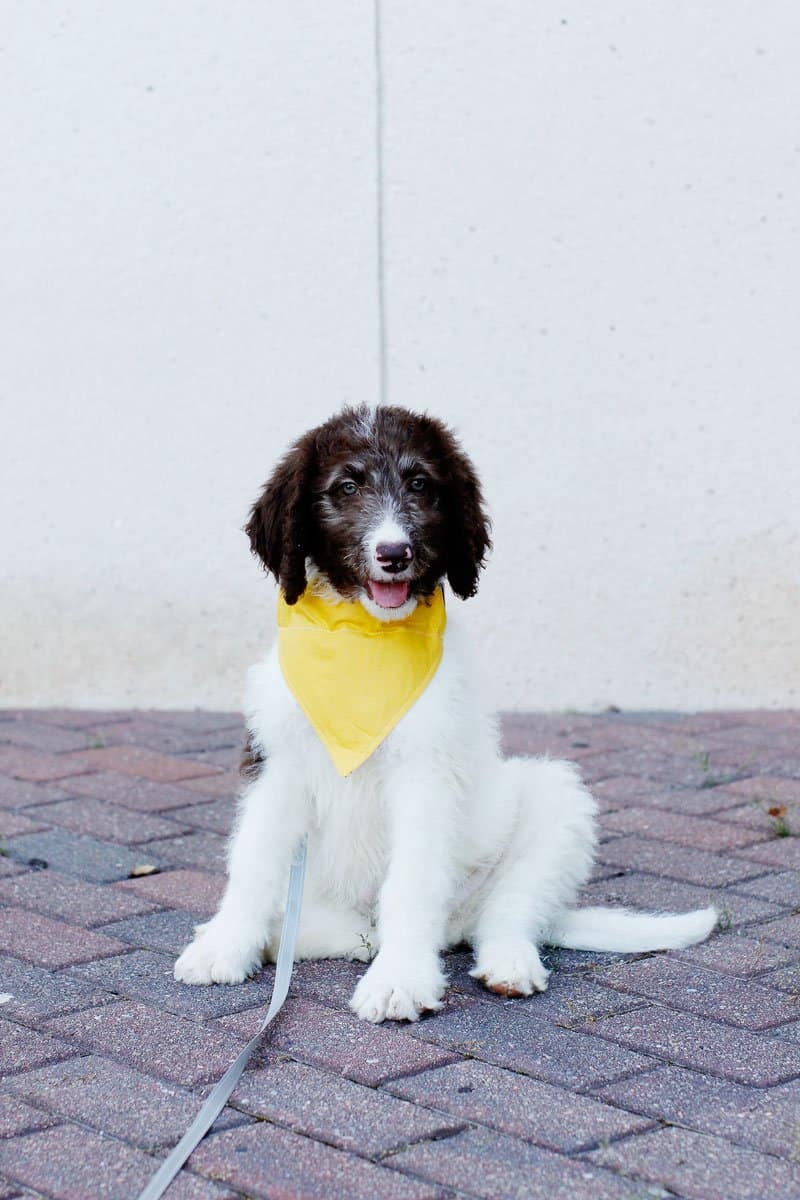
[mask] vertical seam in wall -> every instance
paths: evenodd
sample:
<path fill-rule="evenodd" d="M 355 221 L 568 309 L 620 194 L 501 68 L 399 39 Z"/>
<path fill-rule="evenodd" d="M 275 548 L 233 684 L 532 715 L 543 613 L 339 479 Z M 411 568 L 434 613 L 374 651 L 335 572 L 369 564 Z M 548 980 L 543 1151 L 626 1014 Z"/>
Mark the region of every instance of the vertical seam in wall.
<path fill-rule="evenodd" d="M 384 172 L 384 94 L 383 81 L 381 0 L 373 0 L 375 84 L 375 145 L 376 253 L 377 322 L 379 381 L 379 400 L 382 405 L 388 402 L 387 323 L 386 304 L 385 273 Z"/>

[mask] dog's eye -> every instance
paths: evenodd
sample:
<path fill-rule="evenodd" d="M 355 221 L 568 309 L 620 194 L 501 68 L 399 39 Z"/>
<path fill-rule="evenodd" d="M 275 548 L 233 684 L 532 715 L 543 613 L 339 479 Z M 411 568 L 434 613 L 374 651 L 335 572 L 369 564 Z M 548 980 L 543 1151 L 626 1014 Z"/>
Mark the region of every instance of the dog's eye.
<path fill-rule="evenodd" d="M 351 496 L 358 492 L 358 485 L 352 480 L 344 480 L 339 485 L 339 490 L 342 495 Z"/>
<path fill-rule="evenodd" d="M 428 481 L 422 476 L 417 476 L 410 480 L 409 487 L 411 491 L 419 493 L 424 491 Z"/>

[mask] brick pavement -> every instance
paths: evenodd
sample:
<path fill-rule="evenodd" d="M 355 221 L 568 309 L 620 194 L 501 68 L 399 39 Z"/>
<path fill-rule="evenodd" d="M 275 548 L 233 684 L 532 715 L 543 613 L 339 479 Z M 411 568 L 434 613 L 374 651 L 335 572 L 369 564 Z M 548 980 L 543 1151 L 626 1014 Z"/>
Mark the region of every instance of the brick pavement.
<path fill-rule="evenodd" d="M 412 1026 L 368 1026 L 349 1014 L 346 1003 L 363 966 L 338 962 L 301 964 L 285 1011 L 215 1127 L 168 1192 L 169 1197 L 356 1198 L 530 1197 L 632 1200 L 664 1195 L 694 1200 L 788 1200 L 800 1191 L 800 713 L 743 713 L 508 716 L 502 725 L 508 751 L 559 755 L 579 761 L 601 804 L 602 846 L 586 902 L 686 908 L 714 901 L 723 913 L 723 928 L 708 944 L 679 953 L 629 956 L 546 950 L 552 985 L 544 996 L 512 1002 L 483 992 L 470 977 L 467 953 L 450 954 L 446 1009 Z M 38 711 L 0 713 L 0 1197 L 48 1197 L 54 1200 L 130 1200 L 261 1018 L 273 970 L 238 988 L 193 989 L 173 982 L 170 966 L 197 918 L 212 912 L 222 888 L 222 853 L 232 814 L 242 724 L 236 713 Z M 158 873 L 131 877 L 145 863 Z"/>

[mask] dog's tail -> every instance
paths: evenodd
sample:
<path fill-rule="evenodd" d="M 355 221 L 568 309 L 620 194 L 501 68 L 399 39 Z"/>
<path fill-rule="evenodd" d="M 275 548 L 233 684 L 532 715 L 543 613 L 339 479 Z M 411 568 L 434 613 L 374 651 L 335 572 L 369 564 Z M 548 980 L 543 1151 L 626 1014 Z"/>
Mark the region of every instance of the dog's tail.
<path fill-rule="evenodd" d="M 567 911 L 549 932 L 548 939 L 552 944 L 569 949 L 596 951 L 635 952 L 685 948 L 706 939 L 717 924 L 719 912 L 712 906 L 681 914 L 637 912 L 622 908 L 591 907 Z"/>

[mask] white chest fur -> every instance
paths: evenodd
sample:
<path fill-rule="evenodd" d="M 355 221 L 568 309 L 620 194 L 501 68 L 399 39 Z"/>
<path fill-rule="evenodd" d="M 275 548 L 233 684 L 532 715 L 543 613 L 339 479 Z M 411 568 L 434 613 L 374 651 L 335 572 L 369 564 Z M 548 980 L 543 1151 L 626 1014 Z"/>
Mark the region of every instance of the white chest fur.
<path fill-rule="evenodd" d="M 423 694 L 370 759 L 349 776 L 342 779 L 283 679 L 274 650 L 248 674 L 247 709 L 248 726 L 266 757 L 290 760 L 302 795 L 297 801 L 310 807 L 309 884 L 316 894 L 365 908 L 373 905 L 388 868 L 392 803 L 418 804 L 420 786 L 430 791 L 429 804 L 454 804 L 458 836 L 453 847 L 455 872 L 462 877 L 494 855 L 507 836 L 510 813 L 503 815 L 496 795 L 493 820 L 488 820 L 487 794 L 499 769 L 494 722 L 474 701 L 479 692 L 460 632 L 451 620 L 445 635 L 445 650 L 439 670 Z"/>

